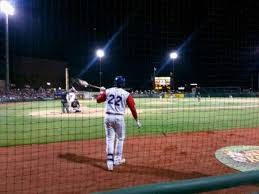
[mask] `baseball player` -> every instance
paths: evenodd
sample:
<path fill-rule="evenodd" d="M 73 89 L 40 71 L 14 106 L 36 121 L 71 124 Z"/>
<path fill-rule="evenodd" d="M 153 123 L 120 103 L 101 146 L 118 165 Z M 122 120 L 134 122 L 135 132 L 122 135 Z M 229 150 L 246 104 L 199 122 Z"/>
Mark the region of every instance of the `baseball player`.
<path fill-rule="evenodd" d="M 69 113 L 69 107 L 67 99 L 67 92 L 63 93 L 62 92 L 61 100 L 62 108 L 62 112 L 65 113 Z"/>
<path fill-rule="evenodd" d="M 122 157 L 123 153 L 123 147 L 125 136 L 126 131 L 125 126 L 124 116 L 127 105 L 128 106 L 136 122 L 138 128 L 142 127 L 141 126 L 135 107 L 135 103 L 133 97 L 126 91 L 122 88 L 125 86 L 125 78 L 121 76 L 116 76 L 114 82 L 114 87 L 107 89 L 101 86 L 100 92 L 97 98 L 97 103 L 105 102 L 105 113 L 104 122 L 106 137 L 106 143 L 107 163 L 107 167 L 109 171 L 113 171 L 113 166 L 119 165 L 124 163 L 127 161 Z M 115 140 L 116 141 L 115 150 L 114 148 Z"/>
<path fill-rule="evenodd" d="M 80 112 L 81 112 L 79 100 L 78 102 L 77 98 L 75 98 L 75 99 L 71 104 L 71 108 L 72 106 L 73 112 L 77 113 Z"/>
<path fill-rule="evenodd" d="M 199 103 L 201 99 L 200 88 L 200 87 L 196 87 L 196 90 L 195 95 L 198 100 Z"/>
<path fill-rule="evenodd" d="M 73 87 L 70 89 L 69 89 L 67 94 L 66 97 L 68 104 L 69 108 L 69 112 L 72 112 L 73 109 L 72 104 L 75 100 L 76 98 L 76 94 L 74 94 L 78 91 Z"/>

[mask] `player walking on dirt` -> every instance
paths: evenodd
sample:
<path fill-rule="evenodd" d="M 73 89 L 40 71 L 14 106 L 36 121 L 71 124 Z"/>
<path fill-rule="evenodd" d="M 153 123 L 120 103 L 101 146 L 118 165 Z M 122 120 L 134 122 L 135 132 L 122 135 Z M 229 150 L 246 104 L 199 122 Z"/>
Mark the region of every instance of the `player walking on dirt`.
<path fill-rule="evenodd" d="M 133 97 L 126 91 L 122 88 L 125 86 L 125 78 L 121 76 L 117 76 L 114 81 L 114 87 L 107 89 L 101 86 L 100 93 L 97 98 L 97 103 L 105 102 L 105 113 L 104 122 L 106 137 L 106 143 L 107 163 L 107 167 L 109 171 L 113 171 L 113 167 L 124 163 L 127 161 L 122 157 L 123 153 L 123 147 L 125 136 L 126 131 L 125 126 L 124 116 L 127 105 L 128 106 L 136 122 L 138 128 L 142 127 L 141 126 L 135 107 L 135 103 Z M 115 151 L 114 149 L 115 139 L 116 140 Z"/>

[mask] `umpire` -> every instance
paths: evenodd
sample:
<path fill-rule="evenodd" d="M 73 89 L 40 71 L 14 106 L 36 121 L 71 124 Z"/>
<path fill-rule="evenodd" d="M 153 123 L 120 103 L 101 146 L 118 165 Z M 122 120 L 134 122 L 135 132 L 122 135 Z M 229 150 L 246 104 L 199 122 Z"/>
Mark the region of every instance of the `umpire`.
<path fill-rule="evenodd" d="M 67 99 L 67 92 L 63 92 L 65 93 L 62 93 L 61 98 L 62 112 L 65 113 L 69 113 L 69 105 Z"/>

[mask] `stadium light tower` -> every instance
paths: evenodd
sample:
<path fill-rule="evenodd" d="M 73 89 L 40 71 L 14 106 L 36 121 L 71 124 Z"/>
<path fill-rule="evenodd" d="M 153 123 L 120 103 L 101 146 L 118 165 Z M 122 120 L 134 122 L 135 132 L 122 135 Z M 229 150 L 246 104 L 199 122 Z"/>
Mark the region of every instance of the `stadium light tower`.
<path fill-rule="evenodd" d="M 3 0 L 1 1 L 0 2 L 0 10 L 5 14 L 6 22 L 5 21 L 6 29 L 6 38 L 5 42 L 6 52 L 6 91 L 9 91 L 10 86 L 9 73 L 9 32 L 8 19 L 9 15 L 14 15 L 14 8 L 10 3 L 9 1 Z"/>
<path fill-rule="evenodd" d="M 102 76 L 101 65 L 101 61 L 102 59 L 105 55 L 104 51 L 102 49 L 98 49 L 96 52 L 96 55 L 99 59 L 99 85 L 101 88 L 102 84 Z"/>
<path fill-rule="evenodd" d="M 175 78 L 174 80 L 175 74 L 174 62 L 178 57 L 178 53 L 176 52 L 171 52 L 169 56 L 170 56 L 171 61 L 172 59 L 173 67 L 172 80 L 173 78 L 172 82 L 173 81 L 172 89 L 174 90 L 175 81 L 174 83 Z"/>

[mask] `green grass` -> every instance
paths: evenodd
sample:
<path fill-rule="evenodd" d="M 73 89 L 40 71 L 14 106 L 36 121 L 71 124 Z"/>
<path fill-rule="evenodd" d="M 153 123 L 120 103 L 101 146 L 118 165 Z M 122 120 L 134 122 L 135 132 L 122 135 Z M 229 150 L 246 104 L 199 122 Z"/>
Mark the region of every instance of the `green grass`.
<path fill-rule="evenodd" d="M 165 99 L 143 98 L 141 99 L 135 99 L 137 107 L 141 112 L 140 117 L 143 127 L 138 130 L 131 115 L 126 116 L 127 135 L 131 136 L 159 134 L 163 132 L 169 133 L 174 132 L 219 130 L 238 128 L 250 128 L 259 126 L 259 106 L 259 100 L 255 98 L 245 99 L 231 99 L 225 98 L 203 99 L 200 103 L 193 99 L 173 99 L 175 100 Z M 33 102 L 10 104 L 2 104 L 0 107 L 0 146 L 10 146 L 28 144 L 35 144 L 55 142 L 104 138 L 103 117 L 84 117 L 76 118 L 71 113 L 71 118 L 51 118 L 44 115 L 40 117 L 34 116 L 30 116 L 31 112 L 40 111 L 44 111 L 61 110 L 60 101 L 45 101 L 41 102 Z M 99 107 L 103 109 L 104 105 L 95 103 L 95 101 L 87 101 L 81 101 L 82 106 L 94 110 Z"/>

